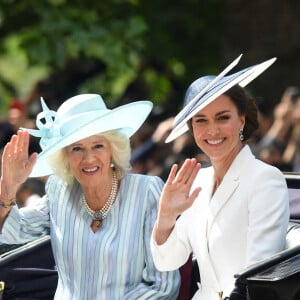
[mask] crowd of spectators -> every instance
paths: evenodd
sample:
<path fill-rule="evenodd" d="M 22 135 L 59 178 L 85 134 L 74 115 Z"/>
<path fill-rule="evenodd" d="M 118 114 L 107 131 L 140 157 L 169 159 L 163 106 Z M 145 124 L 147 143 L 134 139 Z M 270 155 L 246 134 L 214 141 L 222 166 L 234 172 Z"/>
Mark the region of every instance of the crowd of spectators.
<path fill-rule="evenodd" d="M 300 88 L 296 86 L 290 86 L 285 89 L 274 109 L 270 109 L 268 103 L 258 99 L 257 103 L 259 114 L 259 128 L 254 139 L 250 140 L 250 145 L 257 158 L 277 167 L 284 172 L 300 172 Z M 199 152 L 199 148 L 195 146 L 194 142 L 188 132 L 173 142 L 168 144 L 164 143 L 166 136 L 170 133 L 173 122 L 173 116 L 162 120 L 156 124 L 152 124 L 152 132 L 147 139 L 142 144 L 136 145 L 133 149 L 132 162 L 133 172 L 136 172 L 160 176 L 165 180 L 171 166 L 175 162 L 181 164 L 186 157 L 196 157 L 201 163 L 203 167 L 211 165 L 204 153 Z M 147 127 L 148 133 L 151 132 Z M 141 130 L 138 134 L 142 134 Z"/>
<path fill-rule="evenodd" d="M 286 88 L 281 97 L 279 102 L 275 107 L 272 114 L 267 122 L 261 112 L 260 127 L 265 129 L 258 135 L 258 139 L 254 141 L 253 146 L 257 157 L 266 162 L 277 167 L 282 171 L 289 172 L 300 172 L 300 88 L 295 86 L 291 86 Z"/>

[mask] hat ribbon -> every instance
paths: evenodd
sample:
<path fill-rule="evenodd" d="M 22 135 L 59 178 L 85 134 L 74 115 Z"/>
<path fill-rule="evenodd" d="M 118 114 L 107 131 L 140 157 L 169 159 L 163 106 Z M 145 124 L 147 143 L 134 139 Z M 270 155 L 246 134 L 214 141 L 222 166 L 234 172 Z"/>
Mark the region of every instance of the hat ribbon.
<path fill-rule="evenodd" d="M 42 98 L 41 99 L 41 103 L 43 110 L 43 111 L 38 114 L 36 120 L 36 125 L 38 129 L 39 130 L 25 128 L 21 128 L 22 130 L 26 130 L 27 131 L 32 135 L 36 137 L 40 137 L 40 145 L 42 149 L 43 150 L 51 145 L 56 143 L 56 142 L 62 138 L 62 135 L 60 129 L 60 124 L 58 116 L 56 112 L 52 110 L 49 109 Z"/>

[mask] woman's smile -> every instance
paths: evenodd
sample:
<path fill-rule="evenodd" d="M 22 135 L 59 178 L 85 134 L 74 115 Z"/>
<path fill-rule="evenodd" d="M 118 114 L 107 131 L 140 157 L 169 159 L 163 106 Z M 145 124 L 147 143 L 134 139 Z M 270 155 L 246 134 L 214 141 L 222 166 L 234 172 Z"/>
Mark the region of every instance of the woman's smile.
<path fill-rule="evenodd" d="M 96 173 L 99 169 L 99 167 L 94 167 L 92 168 L 84 168 L 81 170 L 85 173 L 91 174 L 92 173 Z"/>
<path fill-rule="evenodd" d="M 226 138 L 221 138 L 223 139 L 208 140 L 207 138 L 206 142 L 211 145 L 218 145 L 222 143 L 225 139 Z"/>

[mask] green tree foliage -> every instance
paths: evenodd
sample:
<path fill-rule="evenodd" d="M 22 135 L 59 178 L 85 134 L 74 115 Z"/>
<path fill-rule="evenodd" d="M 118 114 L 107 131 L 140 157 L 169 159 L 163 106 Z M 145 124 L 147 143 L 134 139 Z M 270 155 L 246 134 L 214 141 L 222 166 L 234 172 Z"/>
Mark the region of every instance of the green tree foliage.
<path fill-rule="evenodd" d="M 19 96 L 29 102 L 35 100 L 44 93 L 49 97 L 64 99 L 68 96 L 78 92 L 94 92 L 99 93 L 112 104 L 145 98 L 149 98 L 157 104 L 163 104 L 175 110 L 180 103 L 183 91 L 188 83 L 201 73 L 212 69 L 218 62 L 218 47 L 220 35 L 221 11 L 220 0 L 201 1 L 197 0 L 160 1 L 136 0 L 103 0 L 97 1 L 75 0 L 1 0 L 0 13 L 0 94 L 2 110 L 11 97 Z M 47 84 L 52 93 L 44 91 Z"/>

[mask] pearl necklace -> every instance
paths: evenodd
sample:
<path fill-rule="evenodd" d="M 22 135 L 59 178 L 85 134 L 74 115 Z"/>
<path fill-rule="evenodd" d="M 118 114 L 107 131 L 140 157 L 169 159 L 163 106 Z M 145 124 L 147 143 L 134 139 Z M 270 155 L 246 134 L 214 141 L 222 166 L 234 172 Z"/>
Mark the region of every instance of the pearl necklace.
<path fill-rule="evenodd" d="M 97 227 L 101 227 L 103 219 L 107 216 L 114 202 L 117 195 L 118 189 L 118 182 L 116 174 L 116 172 L 113 172 L 112 185 L 110 195 L 107 201 L 103 207 L 99 210 L 95 211 L 90 208 L 85 198 L 84 194 L 82 194 L 82 201 L 88 213 L 93 219 L 94 220 Z"/>

